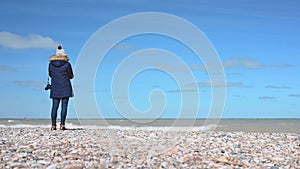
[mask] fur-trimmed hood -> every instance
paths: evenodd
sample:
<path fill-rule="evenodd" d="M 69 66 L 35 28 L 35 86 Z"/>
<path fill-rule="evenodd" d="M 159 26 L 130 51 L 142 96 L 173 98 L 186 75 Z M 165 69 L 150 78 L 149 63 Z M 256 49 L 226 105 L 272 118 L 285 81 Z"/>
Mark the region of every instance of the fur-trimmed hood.
<path fill-rule="evenodd" d="M 54 61 L 59 60 L 68 62 L 69 60 L 68 56 L 66 56 L 54 55 L 50 57 L 50 61 Z"/>

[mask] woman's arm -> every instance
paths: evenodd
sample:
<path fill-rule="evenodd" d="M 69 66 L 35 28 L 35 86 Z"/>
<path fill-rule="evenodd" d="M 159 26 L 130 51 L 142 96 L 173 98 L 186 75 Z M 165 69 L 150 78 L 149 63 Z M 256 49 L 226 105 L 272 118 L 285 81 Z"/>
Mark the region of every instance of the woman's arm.
<path fill-rule="evenodd" d="M 74 76 L 71 64 L 69 62 L 68 64 L 68 68 L 67 73 L 69 78 L 72 79 L 73 79 Z"/>
<path fill-rule="evenodd" d="M 52 78 L 50 67 L 50 63 L 49 62 L 48 69 L 48 75 Z"/>

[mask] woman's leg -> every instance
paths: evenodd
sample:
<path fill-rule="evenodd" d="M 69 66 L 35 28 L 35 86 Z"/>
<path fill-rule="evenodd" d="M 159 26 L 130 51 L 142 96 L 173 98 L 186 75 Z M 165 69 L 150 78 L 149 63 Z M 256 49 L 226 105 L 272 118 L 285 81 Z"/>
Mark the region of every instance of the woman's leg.
<path fill-rule="evenodd" d="M 60 99 L 52 99 L 52 107 L 51 116 L 52 126 L 56 126 L 57 112 L 60 101 Z"/>
<path fill-rule="evenodd" d="M 65 125 L 66 115 L 67 117 L 67 111 L 69 98 L 63 98 L 62 101 L 61 116 L 61 123 L 59 124 L 64 125 Z"/>

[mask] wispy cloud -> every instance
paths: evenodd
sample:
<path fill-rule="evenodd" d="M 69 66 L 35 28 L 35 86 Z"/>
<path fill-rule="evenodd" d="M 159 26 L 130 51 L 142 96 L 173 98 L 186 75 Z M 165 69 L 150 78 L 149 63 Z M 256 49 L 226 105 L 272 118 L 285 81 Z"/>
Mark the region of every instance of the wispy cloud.
<path fill-rule="evenodd" d="M 222 82 L 218 82 L 204 81 L 205 82 L 189 83 L 184 86 L 188 89 L 183 89 L 169 90 L 166 92 L 171 93 L 176 93 L 193 92 L 199 92 L 195 88 L 214 87 L 250 87 L 246 85 L 245 85 L 241 82 L 225 82 L 227 83 Z M 190 87 L 191 89 L 188 88 Z"/>
<path fill-rule="evenodd" d="M 281 68 L 287 68 L 294 67 L 294 65 L 288 64 L 270 64 L 272 65 L 267 65 L 267 67 Z"/>
<path fill-rule="evenodd" d="M 292 87 L 283 85 L 283 86 L 269 85 L 267 86 L 265 86 L 265 88 L 269 88 L 278 89 L 292 89 Z"/>
<path fill-rule="evenodd" d="M 243 76 L 243 74 L 241 73 L 236 72 L 234 73 L 226 73 L 227 76 Z"/>
<path fill-rule="evenodd" d="M 29 81 L 14 81 L 13 83 L 18 86 L 21 87 L 34 87 L 39 86 L 43 84 L 46 84 L 46 81 L 42 80 L 31 80 Z"/>
<path fill-rule="evenodd" d="M 261 63 L 255 60 L 248 58 L 235 58 L 223 62 L 223 65 L 225 69 L 241 68 L 246 69 L 253 69 L 268 68 L 272 68 L 270 67 L 277 68 L 287 68 L 292 67 L 295 65 L 287 64 L 267 64 Z"/>
<path fill-rule="evenodd" d="M 193 92 L 197 92 L 197 90 L 195 89 L 181 89 L 183 90 L 178 89 L 176 90 L 170 90 L 166 92 L 171 93 L 180 93 Z"/>
<path fill-rule="evenodd" d="M 287 68 L 294 67 L 294 65 L 282 63 L 283 64 L 267 64 L 261 63 L 253 59 L 247 58 L 234 58 L 223 62 L 223 67 L 225 70 L 232 69 L 249 69 L 256 70 L 254 69 L 273 68 Z M 212 62 L 205 65 L 199 64 L 189 64 L 188 67 L 192 70 L 197 70 L 201 71 L 206 70 L 209 68 L 211 69 L 215 69 L 219 68 L 216 63 Z M 183 67 L 179 65 L 163 65 L 157 60 L 149 60 L 148 62 L 154 63 L 159 66 L 163 67 L 165 70 L 172 71 L 183 71 L 187 70 Z M 239 73 L 232 73 L 227 75 L 237 76 L 241 76 L 243 74 Z"/>
<path fill-rule="evenodd" d="M 109 90 L 101 89 L 97 89 L 93 90 L 89 90 L 89 92 L 96 93 L 102 93 L 109 92 Z"/>
<path fill-rule="evenodd" d="M 45 88 L 41 86 L 37 86 L 33 88 L 35 91 L 43 91 L 44 89 Z"/>
<path fill-rule="evenodd" d="M 107 63 L 118 63 L 122 62 L 123 58 L 112 58 L 106 59 L 106 57 L 103 61 Z"/>
<path fill-rule="evenodd" d="M 186 87 L 249 87 L 245 85 L 241 82 L 225 82 L 227 83 L 221 82 L 215 82 L 209 81 L 206 81 L 202 82 L 192 83 L 186 84 Z"/>
<path fill-rule="evenodd" d="M 262 96 L 258 98 L 258 99 L 266 101 L 269 100 L 275 100 L 276 98 L 277 97 L 269 96 Z"/>
<path fill-rule="evenodd" d="M 252 69 L 256 69 L 265 67 L 265 65 L 254 60 L 246 58 L 234 58 L 236 59 L 231 59 L 224 62 L 223 65 L 225 69 L 238 68 Z"/>
<path fill-rule="evenodd" d="M 27 36 L 23 36 L 15 34 L 8 32 L 0 32 L 0 45 L 7 48 L 18 49 L 36 48 L 49 49 L 55 48 L 57 44 L 54 40 L 49 37 L 45 37 L 37 34 L 31 34 Z"/>
<path fill-rule="evenodd" d="M 290 94 L 289 97 L 295 97 L 300 98 L 300 94 Z"/>
<path fill-rule="evenodd" d="M 0 65 L 0 73 L 3 72 L 15 72 L 16 70 L 14 67 L 5 65 Z"/>
<path fill-rule="evenodd" d="M 241 98 L 245 97 L 245 96 L 237 94 L 233 95 L 232 96 L 237 98 Z"/>
<path fill-rule="evenodd" d="M 134 45 L 126 43 L 121 43 L 117 45 L 114 47 L 114 48 L 118 50 L 133 50 L 134 49 Z"/>

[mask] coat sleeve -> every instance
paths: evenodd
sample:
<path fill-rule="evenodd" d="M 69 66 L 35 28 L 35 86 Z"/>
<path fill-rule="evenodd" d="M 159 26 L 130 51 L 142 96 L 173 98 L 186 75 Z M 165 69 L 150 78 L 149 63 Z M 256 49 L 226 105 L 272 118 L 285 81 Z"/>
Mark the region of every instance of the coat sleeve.
<path fill-rule="evenodd" d="M 50 64 L 49 62 L 48 69 L 48 74 L 52 79 L 52 76 L 50 68 Z"/>
<path fill-rule="evenodd" d="M 67 73 L 69 78 L 72 79 L 73 79 L 74 76 L 71 64 L 69 62 L 68 65 L 69 63 Z"/>

